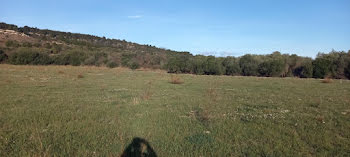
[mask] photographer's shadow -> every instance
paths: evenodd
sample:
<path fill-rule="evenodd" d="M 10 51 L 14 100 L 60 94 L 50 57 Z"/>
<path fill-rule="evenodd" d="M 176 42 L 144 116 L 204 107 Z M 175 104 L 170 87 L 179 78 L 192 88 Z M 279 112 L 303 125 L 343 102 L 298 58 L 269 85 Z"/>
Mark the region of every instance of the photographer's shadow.
<path fill-rule="evenodd" d="M 148 142 L 144 139 L 137 137 L 136 137 L 132 140 L 131 144 L 128 145 L 121 156 L 122 157 L 157 157 L 156 153 L 155 152 Z"/>

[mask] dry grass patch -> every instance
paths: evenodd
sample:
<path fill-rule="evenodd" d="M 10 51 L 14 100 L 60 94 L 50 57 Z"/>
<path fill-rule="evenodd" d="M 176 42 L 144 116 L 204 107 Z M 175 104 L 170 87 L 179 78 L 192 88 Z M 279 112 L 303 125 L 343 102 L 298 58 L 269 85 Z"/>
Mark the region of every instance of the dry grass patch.
<path fill-rule="evenodd" d="M 183 84 L 184 82 L 180 77 L 175 75 L 171 75 L 170 81 L 169 82 L 173 84 Z"/>
<path fill-rule="evenodd" d="M 214 102 L 214 103 L 218 101 L 219 99 L 220 101 L 220 96 L 216 88 L 208 88 L 206 91 L 205 96 L 210 99 L 210 101 Z"/>
<path fill-rule="evenodd" d="M 151 90 L 153 82 L 151 81 L 150 80 L 147 84 L 147 86 L 141 96 L 143 100 L 147 100 L 151 98 L 152 94 Z"/>

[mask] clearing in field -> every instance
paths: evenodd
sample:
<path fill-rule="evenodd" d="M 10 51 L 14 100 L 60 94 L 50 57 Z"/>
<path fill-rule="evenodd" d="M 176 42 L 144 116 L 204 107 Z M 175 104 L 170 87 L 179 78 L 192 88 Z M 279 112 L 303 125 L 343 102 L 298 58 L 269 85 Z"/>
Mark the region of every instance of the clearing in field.
<path fill-rule="evenodd" d="M 220 76 L 172 75 L 163 71 L 141 70 L 133 71 L 128 69 L 118 68 L 55 66 L 24 66 L 0 65 L 0 156 L 120 156 L 133 146 L 137 147 L 148 154 L 160 156 L 350 156 L 350 82 L 346 80 L 334 80 L 328 83 L 315 79 L 240 77 Z"/>

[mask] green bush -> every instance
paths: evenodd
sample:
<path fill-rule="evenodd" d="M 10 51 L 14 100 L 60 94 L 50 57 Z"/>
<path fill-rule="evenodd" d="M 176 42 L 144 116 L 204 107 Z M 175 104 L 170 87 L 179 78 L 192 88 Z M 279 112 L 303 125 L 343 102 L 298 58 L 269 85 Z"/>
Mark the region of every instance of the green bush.
<path fill-rule="evenodd" d="M 118 63 L 117 63 L 113 61 L 108 61 L 106 65 L 107 67 L 112 68 L 118 67 Z"/>
<path fill-rule="evenodd" d="M 105 53 L 100 52 L 96 52 L 96 53 L 89 54 L 91 55 L 84 60 L 84 65 L 91 65 L 100 66 L 106 64 L 108 60 L 107 59 L 107 54 Z"/>
<path fill-rule="evenodd" d="M 53 59 L 53 64 L 62 65 L 69 65 L 78 66 L 82 64 L 86 59 L 86 55 L 82 52 L 78 51 L 71 51 L 73 52 L 68 52 L 59 54 L 54 56 Z"/>
<path fill-rule="evenodd" d="M 24 42 L 22 45 L 22 47 L 29 47 L 29 48 L 33 46 L 32 44 L 28 42 Z"/>
<path fill-rule="evenodd" d="M 133 62 L 130 63 L 129 68 L 131 68 L 133 70 L 138 69 L 140 66 L 138 63 L 133 61 Z"/>
<path fill-rule="evenodd" d="M 83 52 L 73 51 L 74 52 L 70 52 L 65 55 L 65 57 L 69 62 L 70 65 L 77 66 L 81 65 L 82 63 L 86 58 L 85 54 Z"/>
<path fill-rule="evenodd" d="M 15 47 L 16 48 L 20 46 L 19 42 L 13 40 L 9 40 L 5 42 L 6 47 Z"/>
<path fill-rule="evenodd" d="M 22 65 L 30 64 L 31 65 L 47 65 L 52 63 L 52 61 L 48 54 L 46 53 L 38 52 L 31 50 L 24 50 L 13 53 L 9 57 L 9 61 L 11 64 Z"/>
<path fill-rule="evenodd" d="M 121 58 L 122 67 L 123 66 L 128 67 L 129 66 L 131 61 L 135 56 L 134 54 L 123 54 Z"/>
<path fill-rule="evenodd" d="M 58 65 L 67 65 L 71 64 L 69 62 L 69 56 L 64 54 L 58 54 L 60 55 L 56 55 L 52 56 L 52 58 L 53 64 Z"/>
<path fill-rule="evenodd" d="M 7 54 L 2 50 L 0 50 L 0 63 L 6 61 L 8 58 Z"/>

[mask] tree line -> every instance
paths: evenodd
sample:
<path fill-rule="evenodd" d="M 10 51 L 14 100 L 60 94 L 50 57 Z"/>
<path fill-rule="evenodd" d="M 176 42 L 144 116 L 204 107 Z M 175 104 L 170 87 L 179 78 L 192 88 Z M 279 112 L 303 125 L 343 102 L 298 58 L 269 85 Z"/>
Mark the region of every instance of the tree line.
<path fill-rule="evenodd" d="M 323 78 L 350 79 L 350 49 L 348 52 L 340 51 L 334 51 L 334 50 L 329 53 L 319 53 L 315 59 L 307 57 L 303 57 L 293 54 L 292 55 L 286 54 L 282 54 L 277 51 L 267 55 L 257 55 L 247 54 L 240 57 L 220 57 L 197 55 L 194 56 L 189 53 L 177 53 L 172 56 L 170 56 L 166 65 L 166 69 L 171 73 L 188 73 L 202 75 L 217 75 L 250 76 L 277 77 L 289 77 L 312 78 Z"/>

